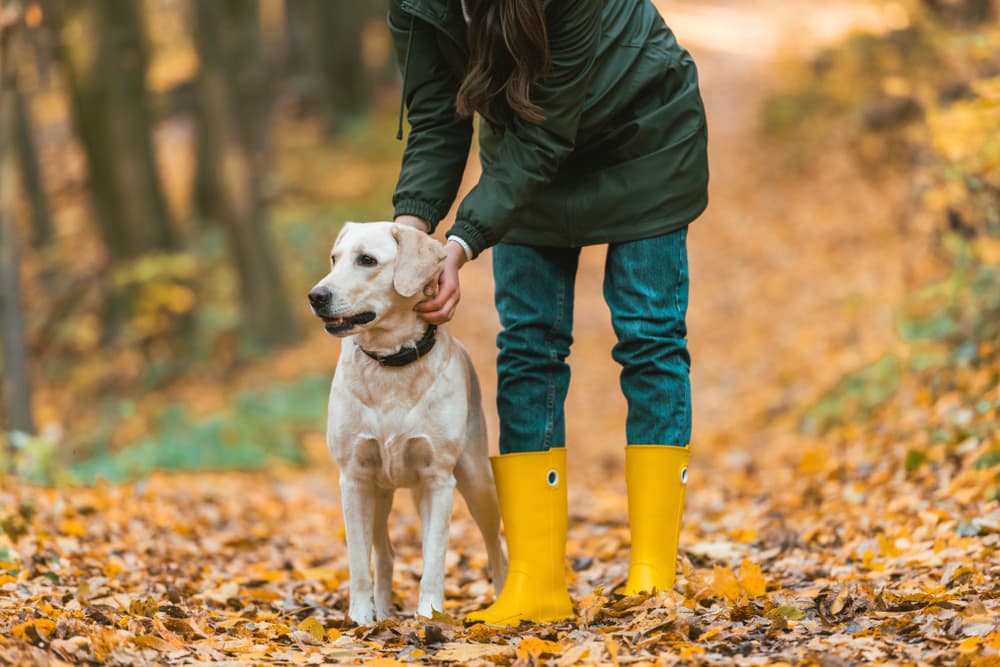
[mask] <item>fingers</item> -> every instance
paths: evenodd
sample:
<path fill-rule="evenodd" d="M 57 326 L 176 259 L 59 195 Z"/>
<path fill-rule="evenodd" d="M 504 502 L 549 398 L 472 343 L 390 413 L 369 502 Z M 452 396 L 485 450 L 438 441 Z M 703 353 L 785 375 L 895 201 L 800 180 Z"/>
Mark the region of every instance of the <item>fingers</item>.
<path fill-rule="evenodd" d="M 434 298 L 420 303 L 414 308 L 424 320 L 434 324 L 442 324 L 449 321 L 453 318 L 460 299 L 460 291 L 457 279 L 444 272 L 441 277 L 437 294 Z"/>
<path fill-rule="evenodd" d="M 457 297 L 447 302 L 441 309 L 430 312 L 420 312 L 419 314 L 422 319 L 432 324 L 438 325 L 446 323 L 452 320 L 457 308 L 458 298 Z"/>

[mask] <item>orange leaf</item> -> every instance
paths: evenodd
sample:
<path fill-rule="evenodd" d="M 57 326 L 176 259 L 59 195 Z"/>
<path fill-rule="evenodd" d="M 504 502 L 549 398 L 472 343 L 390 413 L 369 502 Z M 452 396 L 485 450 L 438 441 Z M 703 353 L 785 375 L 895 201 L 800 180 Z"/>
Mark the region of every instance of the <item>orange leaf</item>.
<path fill-rule="evenodd" d="M 738 598 L 740 590 L 739 583 L 736 576 L 729 567 L 717 565 L 713 569 L 712 590 L 717 597 L 722 597 L 734 602 Z"/>
<path fill-rule="evenodd" d="M 49 619 L 39 618 L 14 626 L 11 630 L 11 634 L 16 637 L 25 641 L 33 643 L 37 641 L 46 639 L 55 629 L 55 623 Z"/>
<path fill-rule="evenodd" d="M 71 519 L 65 519 L 60 525 L 60 532 L 66 535 L 80 537 L 86 535 L 86 527 L 78 521 Z"/>
<path fill-rule="evenodd" d="M 748 559 L 743 559 L 740 566 L 739 577 L 745 591 L 750 598 L 754 598 L 764 595 L 766 591 L 766 581 L 762 573 L 761 567 Z"/>
<path fill-rule="evenodd" d="M 322 624 L 317 618 L 310 616 L 301 622 L 298 626 L 298 630 L 305 632 L 312 636 L 316 641 L 323 641 L 326 636 L 326 631 Z"/>
<path fill-rule="evenodd" d="M 517 659 L 526 661 L 530 658 L 536 659 L 546 654 L 560 654 L 565 648 L 557 643 L 535 637 L 527 637 L 518 644 L 516 652 Z"/>

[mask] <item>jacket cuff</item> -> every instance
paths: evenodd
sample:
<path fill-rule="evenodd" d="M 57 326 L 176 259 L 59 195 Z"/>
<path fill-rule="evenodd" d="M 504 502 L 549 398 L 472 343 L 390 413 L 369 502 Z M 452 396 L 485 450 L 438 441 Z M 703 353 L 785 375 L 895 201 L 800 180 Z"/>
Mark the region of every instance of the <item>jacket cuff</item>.
<path fill-rule="evenodd" d="M 394 211 L 394 219 L 399 216 L 404 215 L 412 215 L 417 216 L 423 219 L 428 223 L 429 227 L 428 233 L 433 234 L 440 220 L 443 216 L 435 207 L 423 201 L 414 199 L 404 199 L 395 202 Z"/>
<path fill-rule="evenodd" d="M 458 220 L 446 234 L 446 238 L 457 237 L 462 239 L 472 252 L 471 259 L 475 259 L 480 253 L 491 245 L 479 230 L 467 221 L 463 220 Z"/>
<path fill-rule="evenodd" d="M 469 244 L 459 236 L 455 234 L 446 235 L 447 240 L 454 241 L 461 246 L 465 254 L 467 261 L 472 261 L 475 257 L 475 255 Z"/>

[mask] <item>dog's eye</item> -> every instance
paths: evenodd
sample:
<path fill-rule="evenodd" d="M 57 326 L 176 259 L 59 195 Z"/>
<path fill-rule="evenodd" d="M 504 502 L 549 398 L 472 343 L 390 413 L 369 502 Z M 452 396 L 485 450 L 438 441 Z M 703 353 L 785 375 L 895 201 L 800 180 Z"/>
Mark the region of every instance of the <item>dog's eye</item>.
<path fill-rule="evenodd" d="M 357 265 L 365 267 L 371 267 L 377 265 L 377 260 L 369 255 L 365 254 L 362 254 L 357 257 Z"/>

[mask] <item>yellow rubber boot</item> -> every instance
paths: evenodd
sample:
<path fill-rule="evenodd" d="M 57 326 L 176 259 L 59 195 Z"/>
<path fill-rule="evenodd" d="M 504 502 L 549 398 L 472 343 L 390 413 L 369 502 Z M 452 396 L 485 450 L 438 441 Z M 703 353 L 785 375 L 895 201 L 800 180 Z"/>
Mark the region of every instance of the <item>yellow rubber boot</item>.
<path fill-rule="evenodd" d="M 567 587 L 565 556 L 568 521 L 566 474 L 566 453 L 564 448 L 553 448 L 546 452 L 514 453 L 491 458 L 509 553 L 509 569 L 502 592 L 491 606 L 466 616 L 467 621 L 514 627 L 522 621 L 547 622 L 572 617 L 573 610 Z"/>
<path fill-rule="evenodd" d="M 677 553 L 689 458 L 689 447 L 650 445 L 631 445 L 626 447 L 626 475 L 629 521 L 631 536 L 631 552 L 628 578 L 623 592 L 629 596 L 640 592 L 671 591 L 674 585 Z"/>

